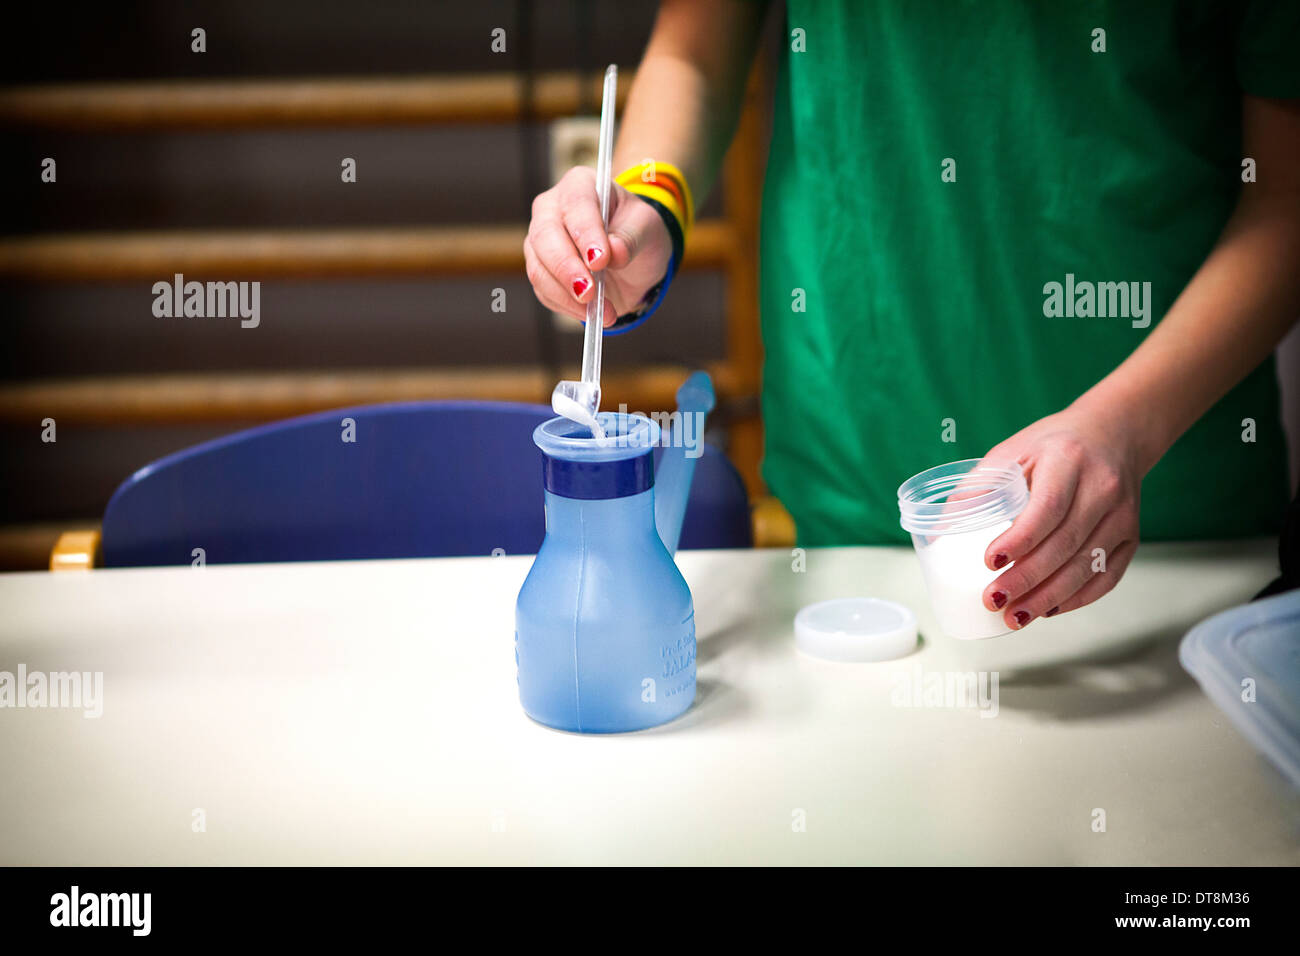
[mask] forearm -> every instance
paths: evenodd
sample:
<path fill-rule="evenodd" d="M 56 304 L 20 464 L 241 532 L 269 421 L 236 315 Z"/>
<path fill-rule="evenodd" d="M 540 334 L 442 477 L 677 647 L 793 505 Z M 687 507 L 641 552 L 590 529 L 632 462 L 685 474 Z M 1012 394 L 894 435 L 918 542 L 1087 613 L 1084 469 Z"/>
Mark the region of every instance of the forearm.
<path fill-rule="evenodd" d="M 1294 215 L 1279 209 L 1239 208 L 1218 245 L 1147 340 L 1118 368 L 1082 397 L 1077 404 L 1093 407 L 1118 423 L 1139 428 L 1137 449 L 1139 466 L 1144 474 L 1192 424 L 1270 354 L 1300 312 L 1300 229 Z"/>
<path fill-rule="evenodd" d="M 1300 313 L 1300 185 L 1273 165 L 1268 182 L 1245 184 L 1239 204 L 1214 249 L 1156 328 L 1124 363 L 1074 403 L 1134 435 L 1135 464 L 1144 475 L 1191 425 L 1270 354 Z"/>
<path fill-rule="evenodd" d="M 682 169 L 698 203 L 702 203 L 717 177 L 723 155 L 734 132 L 767 3 L 732 0 L 665 0 L 624 109 L 613 165 L 617 171 L 649 159 L 672 163 Z"/>

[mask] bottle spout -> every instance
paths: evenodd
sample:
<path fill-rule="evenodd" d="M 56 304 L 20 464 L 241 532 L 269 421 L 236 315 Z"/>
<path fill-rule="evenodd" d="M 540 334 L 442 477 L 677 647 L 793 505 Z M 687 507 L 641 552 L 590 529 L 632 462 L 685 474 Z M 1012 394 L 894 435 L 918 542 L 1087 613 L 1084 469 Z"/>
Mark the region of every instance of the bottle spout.
<path fill-rule="evenodd" d="M 689 376 L 676 392 L 677 410 L 670 417 L 669 428 L 665 429 L 662 442 L 663 450 L 656 468 L 655 489 L 656 528 L 669 553 L 675 555 L 680 536 L 696 462 L 704 450 L 703 438 L 707 414 L 715 407 L 715 393 L 711 379 L 706 372 L 698 371 Z"/>

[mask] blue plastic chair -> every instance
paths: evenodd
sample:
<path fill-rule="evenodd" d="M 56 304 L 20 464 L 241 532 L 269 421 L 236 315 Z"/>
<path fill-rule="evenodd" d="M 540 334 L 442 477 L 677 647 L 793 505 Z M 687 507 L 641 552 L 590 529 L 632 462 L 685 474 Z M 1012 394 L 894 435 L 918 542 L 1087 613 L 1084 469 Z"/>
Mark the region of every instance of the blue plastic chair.
<path fill-rule="evenodd" d="M 193 564 L 201 547 L 205 564 L 473 555 L 535 553 L 544 536 L 541 454 L 531 440 L 534 427 L 554 414 L 548 406 L 481 402 L 416 402 L 366 406 L 313 414 L 242 431 L 169 455 L 137 471 L 116 490 L 105 512 L 102 529 L 103 564 L 108 567 Z M 681 537 L 681 548 L 735 548 L 753 544 L 745 486 L 720 451 L 708 445 L 697 464 Z M 355 442 L 344 442 L 345 418 L 354 422 Z"/>

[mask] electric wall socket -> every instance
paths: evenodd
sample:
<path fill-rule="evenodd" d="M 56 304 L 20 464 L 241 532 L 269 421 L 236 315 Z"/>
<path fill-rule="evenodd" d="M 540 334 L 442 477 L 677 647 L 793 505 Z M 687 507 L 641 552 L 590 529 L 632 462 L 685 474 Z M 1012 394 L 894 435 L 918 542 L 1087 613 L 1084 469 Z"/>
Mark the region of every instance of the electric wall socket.
<path fill-rule="evenodd" d="M 598 159 L 599 129 L 599 119 L 595 117 L 565 117 L 552 121 L 549 130 L 551 182 L 556 182 L 572 167 L 580 165 L 595 167 Z"/>

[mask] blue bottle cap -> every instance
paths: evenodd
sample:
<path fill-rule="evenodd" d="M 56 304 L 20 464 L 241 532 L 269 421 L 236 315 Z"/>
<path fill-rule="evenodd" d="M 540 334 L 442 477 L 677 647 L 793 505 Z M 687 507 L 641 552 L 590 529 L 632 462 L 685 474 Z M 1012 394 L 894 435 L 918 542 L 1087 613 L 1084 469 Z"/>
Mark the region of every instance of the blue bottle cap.
<path fill-rule="evenodd" d="M 536 428 L 532 437 L 543 453 L 543 481 L 546 490 L 561 497 L 590 500 L 626 497 L 644 492 L 653 486 L 653 450 L 660 440 L 660 428 L 654 421 L 639 415 L 605 412 L 596 417 L 606 432 L 606 439 L 596 440 L 587 427 L 562 417 L 551 419 Z"/>

